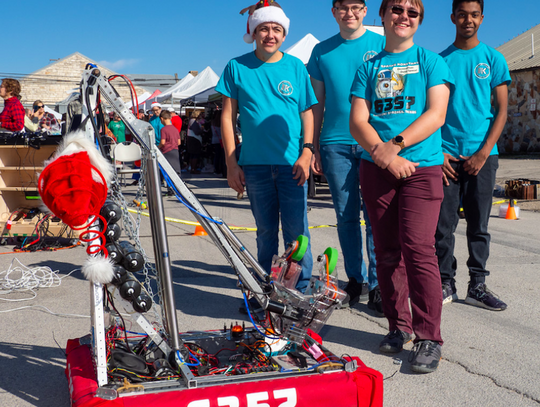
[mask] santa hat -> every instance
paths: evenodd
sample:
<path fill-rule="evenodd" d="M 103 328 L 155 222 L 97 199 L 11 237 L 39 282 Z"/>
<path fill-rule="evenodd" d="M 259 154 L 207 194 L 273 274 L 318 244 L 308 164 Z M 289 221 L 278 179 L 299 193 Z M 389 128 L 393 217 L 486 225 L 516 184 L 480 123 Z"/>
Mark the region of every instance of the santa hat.
<path fill-rule="evenodd" d="M 38 191 L 46 207 L 72 229 L 79 230 L 85 229 L 95 222 L 102 207 L 107 197 L 108 187 L 113 175 L 111 164 L 101 155 L 92 141 L 85 137 L 84 133 L 78 132 L 67 135 L 62 142 L 52 159 L 45 163 L 46 165 L 38 180 Z M 83 272 L 88 279 L 96 282 L 107 283 L 111 281 L 113 276 L 112 264 L 104 256 L 98 255 L 83 266 Z M 85 240 L 81 237 L 88 232 L 83 232 L 80 239 L 89 242 L 94 238 Z M 88 254 L 98 254 L 95 251 Z"/>
<path fill-rule="evenodd" d="M 158 102 L 154 102 L 151 104 L 151 108 L 158 107 L 158 108 L 162 108 L 162 105 Z"/>
<path fill-rule="evenodd" d="M 289 32 L 290 21 L 283 11 L 280 7 L 269 6 L 273 1 L 271 0 L 261 0 L 261 4 L 264 1 L 264 7 L 258 9 L 253 12 L 254 6 L 242 10 L 241 14 L 246 13 L 244 12 L 250 10 L 247 26 L 247 32 L 243 37 L 245 42 L 249 44 L 254 42 L 253 36 L 252 36 L 256 29 L 260 24 L 272 22 L 280 25 L 283 27 L 285 37 Z"/>

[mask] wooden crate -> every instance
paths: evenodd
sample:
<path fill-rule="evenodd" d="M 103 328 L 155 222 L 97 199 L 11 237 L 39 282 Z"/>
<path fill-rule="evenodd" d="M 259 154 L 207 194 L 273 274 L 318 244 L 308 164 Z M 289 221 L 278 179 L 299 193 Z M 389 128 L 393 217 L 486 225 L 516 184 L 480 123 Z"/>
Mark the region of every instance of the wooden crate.
<path fill-rule="evenodd" d="M 515 179 L 506 181 L 505 190 L 505 195 L 510 198 L 518 199 L 529 200 L 539 199 L 540 195 L 540 181 L 535 180 L 521 179 Z"/>

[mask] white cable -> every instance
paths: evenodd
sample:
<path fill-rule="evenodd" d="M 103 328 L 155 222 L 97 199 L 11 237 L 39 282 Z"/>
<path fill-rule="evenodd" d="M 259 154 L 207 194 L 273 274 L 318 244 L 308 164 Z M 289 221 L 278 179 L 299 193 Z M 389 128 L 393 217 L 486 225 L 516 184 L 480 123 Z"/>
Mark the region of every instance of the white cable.
<path fill-rule="evenodd" d="M 0 272 L 0 290 L 5 290 L 5 293 L 0 292 L 0 294 L 9 294 L 15 292 L 29 292 L 33 295 L 31 298 L 17 299 L 0 298 L 0 300 L 12 302 L 28 301 L 36 298 L 37 294 L 34 290 L 40 288 L 51 288 L 61 286 L 61 280 L 79 269 L 73 270 L 65 276 L 59 276 L 58 271 L 53 271 L 48 267 L 38 267 L 30 268 L 24 265 L 15 257 L 7 270 Z M 0 311 L 0 313 L 7 313 L 27 309 L 36 308 L 49 313 L 55 316 L 85 318 L 91 318 L 87 315 L 71 314 L 56 313 L 44 306 L 40 305 L 34 305 L 32 306 L 25 306 L 13 309 Z"/>
<path fill-rule="evenodd" d="M 24 265 L 15 257 L 7 270 L 0 272 L 0 290 L 5 291 L 0 293 L 1 295 L 8 294 L 15 292 L 29 292 L 33 296 L 29 298 L 18 299 L 0 298 L 0 300 L 12 302 L 28 301 L 36 298 L 37 294 L 34 290 L 40 288 L 53 288 L 61 285 L 61 280 L 79 269 L 73 270 L 65 276 L 60 277 L 58 274 L 59 271 L 52 271 L 52 269 L 44 266 L 31 268 Z"/>
<path fill-rule="evenodd" d="M 25 306 L 13 309 L 8 310 L 0 311 L 0 313 L 5 313 L 17 311 L 27 309 L 36 308 L 41 309 L 55 316 L 69 317 L 86 318 L 90 318 L 90 316 L 88 315 L 70 314 L 56 313 L 51 311 L 51 310 L 44 306 L 39 305 L 35 305 L 33 306 Z"/>

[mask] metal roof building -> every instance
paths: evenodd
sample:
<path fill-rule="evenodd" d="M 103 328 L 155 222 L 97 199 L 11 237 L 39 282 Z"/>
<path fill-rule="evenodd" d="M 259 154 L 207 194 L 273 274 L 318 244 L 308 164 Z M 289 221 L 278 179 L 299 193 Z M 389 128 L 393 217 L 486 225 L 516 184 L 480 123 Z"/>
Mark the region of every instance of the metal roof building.
<path fill-rule="evenodd" d="M 150 93 L 152 93 L 157 89 L 163 92 L 167 89 L 174 85 L 178 82 L 178 78 L 173 75 L 165 75 L 143 74 L 126 74 L 127 77 L 132 81 L 133 85 L 142 87 Z"/>
<path fill-rule="evenodd" d="M 521 70 L 540 67 L 540 24 L 539 24 L 497 48 L 496 49 L 504 55 L 511 72 Z"/>

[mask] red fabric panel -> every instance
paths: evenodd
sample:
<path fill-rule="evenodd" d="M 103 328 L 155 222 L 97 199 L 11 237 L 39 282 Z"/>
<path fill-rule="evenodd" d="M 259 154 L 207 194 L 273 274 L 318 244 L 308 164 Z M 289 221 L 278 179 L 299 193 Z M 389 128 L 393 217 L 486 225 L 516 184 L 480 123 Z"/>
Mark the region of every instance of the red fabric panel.
<path fill-rule="evenodd" d="M 89 347 L 85 346 L 76 346 L 78 342 L 68 342 L 68 366 L 66 373 L 70 382 L 70 390 L 74 407 L 138 407 L 142 406 L 177 407 L 332 407 L 381 407 L 383 403 L 383 387 L 382 374 L 365 366 L 358 358 L 353 358 L 358 362 L 359 368 L 353 373 L 344 372 L 321 374 L 250 382 L 246 383 L 220 385 L 209 387 L 134 396 L 128 396 L 111 401 L 107 401 L 92 397 L 97 385 Z"/>
<path fill-rule="evenodd" d="M 107 401 L 99 398 L 95 398 L 94 395 L 98 387 L 90 347 L 86 345 L 80 345 L 79 339 L 72 339 L 68 341 L 66 350 L 67 356 L 67 361 L 66 374 L 68 381 L 72 407 L 95 407 L 99 406 L 106 407 L 124 407 L 123 399 L 118 399 L 111 401 Z"/>

